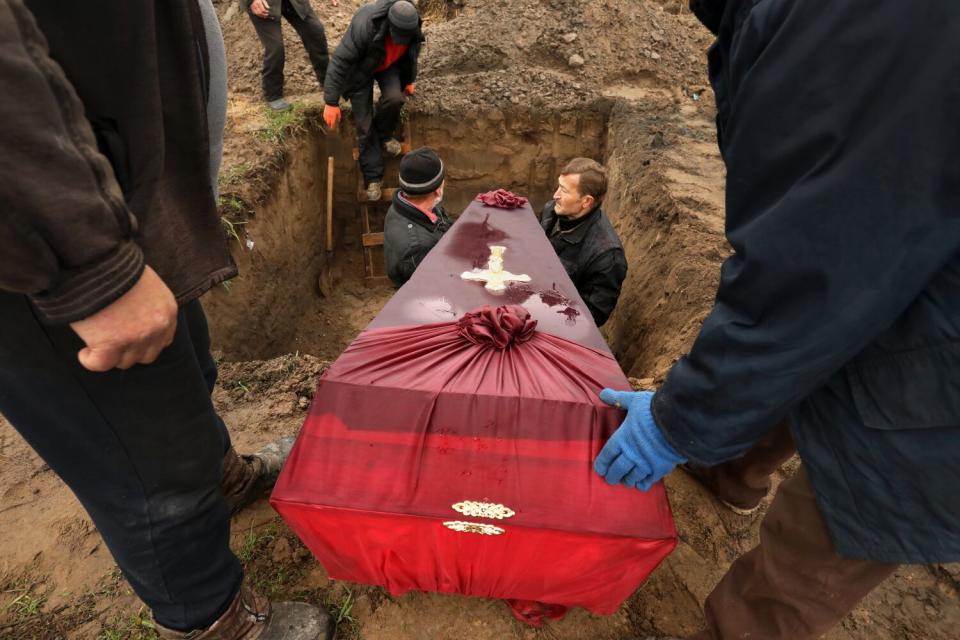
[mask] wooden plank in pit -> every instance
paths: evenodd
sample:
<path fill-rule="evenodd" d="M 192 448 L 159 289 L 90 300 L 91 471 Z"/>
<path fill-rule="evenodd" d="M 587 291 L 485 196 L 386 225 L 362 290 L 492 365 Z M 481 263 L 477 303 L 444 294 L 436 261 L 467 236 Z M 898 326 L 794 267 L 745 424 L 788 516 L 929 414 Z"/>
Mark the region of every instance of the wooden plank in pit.
<path fill-rule="evenodd" d="M 384 243 L 384 232 L 369 232 L 362 235 L 362 243 L 364 247 L 382 246 Z"/>

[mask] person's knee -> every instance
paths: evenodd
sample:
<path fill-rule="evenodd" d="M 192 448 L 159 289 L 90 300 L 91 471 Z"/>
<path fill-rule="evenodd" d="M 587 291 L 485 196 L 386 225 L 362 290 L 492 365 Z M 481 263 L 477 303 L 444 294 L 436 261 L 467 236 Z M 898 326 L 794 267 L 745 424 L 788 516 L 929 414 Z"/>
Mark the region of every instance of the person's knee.
<path fill-rule="evenodd" d="M 383 108 L 390 109 L 399 109 L 405 104 L 405 98 L 400 90 L 395 91 L 391 91 L 384 94 L 381 99 L 381 104 Z"/>
<path fill-rule="evenodd" d="M 277 46 L 265 47 L 263 54 L 264 62 L 269 65 L 274 66 L 283 64 L 285 60 L 285 51 L 282 42 Z"/>

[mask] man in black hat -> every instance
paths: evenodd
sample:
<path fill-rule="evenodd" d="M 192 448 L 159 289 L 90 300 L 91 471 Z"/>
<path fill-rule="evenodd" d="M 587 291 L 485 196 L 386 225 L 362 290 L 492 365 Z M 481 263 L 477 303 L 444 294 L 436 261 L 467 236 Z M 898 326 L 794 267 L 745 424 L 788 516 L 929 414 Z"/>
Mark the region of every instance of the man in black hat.
<path fill-rule="evenodd" d="M 310 4 L 309 0 L 240 0 L 241 8 L 246 10 L 261 42 L 263 48 L 262 87 L 263 95 L 269 107 L 275 111 L 286 111 L 292 107 L 285 99 L 283 90 L 285 54 L 280 20 L 282 15 L 298 33 L 304 45 L 319 83 L 323 86 L 329 58 L 326 38 L 323 26 Z"/>
<path fill-rule="evenodd" d="M 401 160 L 399 180 L 400 188 L 395 194 L 385 219 L 384 245 L 387 273 L 394 285 L 400 287 L 410 278 L 419 264 L 450 227 L 452 223 L 440 204 L 442 199 L 445 181 L 444 165 L 439 156 L 431 148 L 423 147 L 409 153 Z"/>
<path fill-rule="evenodd" d="M 416 7 L 408 0 L 377 0 L 358 9 L 332 58 L 324 86 L 324 120 L 329 128 L 334 128 L 341 118 L 339 99 L 343 97 L 350 100 L 359 142 L 359 161 L 367 187 L 366 194 L 370 201 L 380 200 L 384 165 L 381 147 L 394 156 L 401 154 L 401 145 L 392 137 L 406 96 L 414 93 L 418 58 L 424 38 L 421 31 L 422 20 Z M 381 96 L 374 114 L 373 102 L 373 80 L 379 84 Z"/>

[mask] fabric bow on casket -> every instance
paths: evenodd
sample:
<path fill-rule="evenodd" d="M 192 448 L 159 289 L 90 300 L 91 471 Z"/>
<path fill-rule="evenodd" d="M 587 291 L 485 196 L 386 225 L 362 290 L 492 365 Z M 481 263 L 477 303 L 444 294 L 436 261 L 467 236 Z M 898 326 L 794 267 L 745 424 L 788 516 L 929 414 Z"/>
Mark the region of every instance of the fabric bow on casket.
<path fill-rule="evenodd" d="M 512 209 L 519 208 L 528 203 L 527 197 L 519 196 L 503 188 L 492 191 L 479 194 L 475 197 L 475 201 L 481 202 L 488 206 L 505 209 Z"/>
<path fill-rule="evenodd" d="M 601 387 L 628 389 L 624 376 L 612 355 L 536 330 L 536 322 L 522 306 L 486 306 L 447 323 L 366 329 L 323 375 L 304 427 L 272 494 L 271 503 L 323 564 L 331 578 L 382 585 L 393 594 L 422 590 L 508 599 L 517 617 L 532 623 L 562 614 L 566 607 L 582 606 L 597 614 L 612 614 L 676 545 L 676 535 L 662 482 L 646 493 L 606 483 L 591 467 L 603 443 L 622 421 L 623 412 L 603 404 L 597 396 Z"/>

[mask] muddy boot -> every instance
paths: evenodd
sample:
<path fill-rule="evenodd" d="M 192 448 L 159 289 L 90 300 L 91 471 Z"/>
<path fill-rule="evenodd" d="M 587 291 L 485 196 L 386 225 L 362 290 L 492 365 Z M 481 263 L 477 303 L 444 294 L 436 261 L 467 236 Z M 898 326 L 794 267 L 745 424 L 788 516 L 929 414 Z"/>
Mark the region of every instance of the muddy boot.
<path fill-rule="evenodd" d="M 239 592 L 224 614 L 209 627 L 190 631 L 177 631 L 155 624 L 160 640 L 329 640 L 332 636 L 334 626 L 328 614 L 317 607 L 305 603 L 287 602 L 271 604 L 266 598 L 251 589 L 244 582 Z"/>
<path fill-rule="evenodd" d="M 224 456 L 221 488 L 231 513 L 235 513 L 243 507 L 259 498 L 262 494 L 273 487 L 295 441 L 295 436 L 289 436 L 270 443 L 252 455 L 238 455 L 233 447 Z"/>
<path fill-rule="evenodd" d="M 739 487 L 736 483 L 724 481 L 722 466 L 711 467 L 689 463 L 685 463 L 680 466 L 706 488 L 726 507 L 738 515 L 746 516 L 751 515 L 760 508 L 762 500 L 767 495 L 768 490 Z"/>
<path fill-rule="evenodd" d="M 366 196 L 369 201 L 379 201 L 381 197 L 382 193 L 381 186 L 382 188 L 382 183 L 379 181 L 374 181 L 369 183 L 366 189 Z"/>
<path fill-rule="evenodd" d="M 383 147 L 385 151 L 389 154 L 393 156 L 397 156 L 401 155 L 402 151 L 402 146 L 400 142 L 393 138 L 392 138 L 383 143 Z"/>

